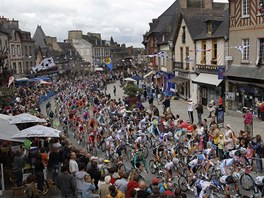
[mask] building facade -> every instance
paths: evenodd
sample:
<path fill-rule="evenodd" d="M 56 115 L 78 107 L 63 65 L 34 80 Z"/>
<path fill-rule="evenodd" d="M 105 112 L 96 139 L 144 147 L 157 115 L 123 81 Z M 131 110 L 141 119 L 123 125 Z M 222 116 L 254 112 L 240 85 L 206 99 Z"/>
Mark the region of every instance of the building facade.
<path fill-rule="evenodd" d="M 228 59 L 227 58 L 228 65 L 228 69 L 226 72 L 226 110 L 234 110 L 243 111 L 243 107 L 249 107 L 253 109 L 254 113 L 257 113 L 257 104 L 259 100 L 261 103 L 264 99 L 264 47 L 264 16 L 261 14 L 259 9 L 263 1 L 259 0 L 254 1 L 246 0 L 230 0 L 229 3 L 230 10 L 229 23 L 229 36 Z"/>

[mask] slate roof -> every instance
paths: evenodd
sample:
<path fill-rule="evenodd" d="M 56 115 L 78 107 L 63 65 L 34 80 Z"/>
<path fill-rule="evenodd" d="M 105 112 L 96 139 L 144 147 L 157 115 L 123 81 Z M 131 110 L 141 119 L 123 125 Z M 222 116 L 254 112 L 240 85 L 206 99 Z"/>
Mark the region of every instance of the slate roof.
<path fill-rule="evenodd" d="M 100 39 L 95 36 L 91 35 L 83 35 L 83 39 L 89 42 L 90 43 L 95 47 L 95 46 L 98 47 L 107 47 L 108 45 L 106 44 L 106 40 L 104 40 Z"/>
<path fill-rule="evenodd" d="M 182 9 L 181 14 L 182 12 L 183 19 L 184 19 L 189 32 L 193 40 L 216 38 L 228 36 L 228 10 L 203 10 L 196 8 L 189 8 L 187 9 Z M 206 21 L 210 21 L 208 20 L 216 21 L 220 21 L 221 23 L 212 35 L 207 35 L 207 30 Z"/>
<path fill-rule="evenodd" d="M 77 60 L 77 59 L 81 60 L 82 58 L 81 56 L 76 49 L 71 43 L 59 42 L 58 43 L 59 47 L 62 49 L 64 56 L 65 54 L 68 58 L 72 58 L 73 60 Z"/>
<path fill-rule="evenodd" d="M 4 24 L 0 24 L 0 32 L 1 32 L 8 35 L 8 33 L 5 29 L 3 25 Z"/>
<path fill-rule="evenodd" d="M 42 27 L 38 25 L 33 37 L 34 41 L 35 39 L 35 44 L 36 46 L 42 48 L 40 49 L 44 48 L 48 47 L 46 45 L 46 41 L 45 43 L 46 36 L 42 28 L 40 28 Z"/>

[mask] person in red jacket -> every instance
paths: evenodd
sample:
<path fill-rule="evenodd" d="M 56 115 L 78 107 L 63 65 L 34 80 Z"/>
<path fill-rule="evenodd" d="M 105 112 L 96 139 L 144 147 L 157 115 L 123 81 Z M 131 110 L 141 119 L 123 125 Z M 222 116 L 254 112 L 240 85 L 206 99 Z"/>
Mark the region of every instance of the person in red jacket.
<path fill-rule="evenodd" d="M 250 132 L 250 136 L 252 137 L 253 133 L 253 126 L 252 128 L 253 124 L 253 118 L 252 113 L 249 108 L 246 110 L 246 114 L 244 116 L 244 120 L 245 128 L 244 128 L 246 132 Z"/>
<path fill-rule="evenodd" d="M 126 197 L 129 198 L 130 198 L 130 194 L 132 190 L 133 191 L 135 188 L 139 188 L 139 184 L 138 183 L 139 179 L 139 175 L 137 173 L 133 173 L 133 174 L 130 181 L 128 182 L 127 187 Z"/>

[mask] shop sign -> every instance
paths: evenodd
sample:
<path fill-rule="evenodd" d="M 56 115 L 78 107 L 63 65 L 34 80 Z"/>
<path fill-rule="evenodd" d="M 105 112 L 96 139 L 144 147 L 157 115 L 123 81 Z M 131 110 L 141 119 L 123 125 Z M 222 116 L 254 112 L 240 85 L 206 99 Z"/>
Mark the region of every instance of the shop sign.
<path fill-rule="evenodd" d="M 235 99 L 235 93 L 231 92 L 226 92 L 226 99 L 232 101 L 236 100 Z"/>

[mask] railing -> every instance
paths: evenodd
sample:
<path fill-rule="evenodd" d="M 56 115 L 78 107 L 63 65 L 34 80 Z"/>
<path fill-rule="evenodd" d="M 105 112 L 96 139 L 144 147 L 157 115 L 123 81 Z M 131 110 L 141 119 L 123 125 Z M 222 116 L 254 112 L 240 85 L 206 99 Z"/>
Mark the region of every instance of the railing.
<path fill-rule="evenodd" d="M 183 62 L 174 62 L 173 66 L 173 70 L 178 69 L 183 69 Z"/>

